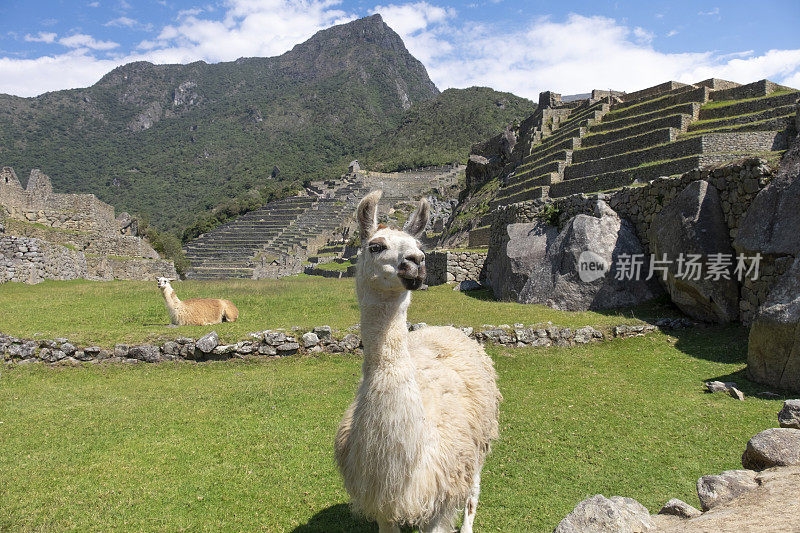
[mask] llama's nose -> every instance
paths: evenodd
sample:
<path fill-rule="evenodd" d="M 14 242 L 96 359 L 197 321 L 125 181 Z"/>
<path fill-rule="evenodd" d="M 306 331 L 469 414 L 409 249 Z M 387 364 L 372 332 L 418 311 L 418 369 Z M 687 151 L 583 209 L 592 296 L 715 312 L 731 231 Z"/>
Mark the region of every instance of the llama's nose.
<path fill-rule="evenodd" d="M 416 252 L 418 253 L 414 253 L 406 255 L 405 260 L 418 266 L 424 261 L 424 253 L 420 252 Z"/>

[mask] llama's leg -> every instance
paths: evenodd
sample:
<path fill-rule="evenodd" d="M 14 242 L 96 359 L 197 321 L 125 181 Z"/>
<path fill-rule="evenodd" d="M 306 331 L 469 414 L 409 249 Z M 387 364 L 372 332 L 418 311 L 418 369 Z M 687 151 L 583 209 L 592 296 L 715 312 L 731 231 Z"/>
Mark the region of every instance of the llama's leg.
<path fill-rule="evenodd" d="M 391 522 L 386 522 L 380 521 L 378 522 L 379 528 L 379 533 L 400 533 L 401 531 L 398 525 Z"/>
<path fill-rule="evenodd" d="M 474 520 L 476 513 L 480 491 L 480 470 L 474 475 L 473 484 L 464 511 L 464 518 L 460 533 L 472 533 Z"/>

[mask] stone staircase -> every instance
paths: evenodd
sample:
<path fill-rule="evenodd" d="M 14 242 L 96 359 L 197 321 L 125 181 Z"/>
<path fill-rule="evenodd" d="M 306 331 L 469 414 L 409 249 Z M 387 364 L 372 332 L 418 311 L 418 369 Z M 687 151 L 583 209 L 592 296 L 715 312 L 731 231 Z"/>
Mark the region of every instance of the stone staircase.
<path fill-rule="evenodd" d="M 482 244 L 488 240 L 488 230 L 495 210 L 499 207 L 527 200 L 610 190 L 659 177 L 679 174 L 697 168 L 755 154 L 786 150 L 788 136 L 796 127 L 799 92 L 764 79 L 744 86 L 723 80 L 709 79 L 692 85 L 669 82 L 635 92 L 621 95 L 593 90 L 592 98 L 576 102 L 560 103 L 558 98 L 551 108 L 544 107 L 520 125 L 520 144 L 523 154 L 520 163 L 501 180 L 501 186 L 489 206 L 489 211 L 470 234 L 470 243 Z"/>
<path fill-rule="evenodd" d="M 544 197 L 552 184 L 562 181 L 565 168 L 572 163 L 573 152 L 581 146 L 581 139 L 586 133 L 589 127 L 599 122 L 609 109 L 609 103 L 587 101 L 569 111 L 566 115 L 553 117 L 552 124 L 545 124 L 545 129 L 534 133 L 535 137 L 541 138 L 540 142 L 532 146 L 530 154 L 525 156 L 514 172 L 507 176 L 496 197 L 489 204 L 490 211 L 502 206 L 526 200 Z"/>
<path fill-rule="evenodd" d="M 660 176 L 676 175 L 693 169 L 758 153 L 781 151 L 786 148 L 787 137 L 785 132 L 796 114 L 796 103 L 799 93 L 778 91 L 774 86 L 771 90 L 780 94 L 769 97 L 766 86 L 759 96 L 746 100 L 737 97 L 759 93 L 757 89 L 763 82 L 716 91 L 706 86 L 688 86 L 671 89 L 664 93 L 650 94 L 640 99 L 614 104 L 600 122 L 589 127 L 586 135 L 581 140 L 581 147 L 573 152 L 571 164 L 563 172 L 563 180 L 547 190 L 549 197 L 561 197 L 578 193 L 589 193 L 613 189 Z"/>
<path fill-rule="evenodd" d="M 357 180 L 331 180 L 314 186 L 318 189 L 313 196 L 295 196 L 273 202 L 239 217 L 197 238 L 186 245 L 185 251 L 193 266 L 187 274 L 187 279 L 253 278 L 257 259 L 309 253 L 309 247 L 319 246 L 325 243 L 332 232 L 351 216 L 357 202 L 365 192 L 363 184 Z"/>
<path fill-rule="evenodd" d="M 310 208 L 300 215 L 278 235 L 264 245 L 261 255 L 265 256 L 297 253 L 301 251 L 307 255 L 316 252 L 316 249 L 327 243 L 331 233 L 342 225 L 345 220 L 353 215 L 357 203 L 368 191 L 361 181 L 355 181 L 345 185 L 337 190 L 334 198 L 327 197 L 319 198 Z"/>
<path fill-rule="evenodd" d="M 250 278 L 253 276 L 253 257 L 264 248 L 265 243 L 274 239 L 301 215 L 310 209 L 315 202 L 314 198 L 295 196 L 269 203 L 263 207 L 247 213 L 200 236 L 186 245 L 185 252 L 192 265 L 187 275 L 187 279 Z"/>

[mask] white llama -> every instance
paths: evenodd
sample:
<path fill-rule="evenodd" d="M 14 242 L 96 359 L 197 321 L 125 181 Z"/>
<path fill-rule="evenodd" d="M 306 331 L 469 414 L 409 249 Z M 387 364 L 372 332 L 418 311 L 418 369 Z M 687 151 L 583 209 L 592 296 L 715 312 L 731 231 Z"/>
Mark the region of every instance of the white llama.
<path fill-rule="evenodd" d="M 160 276 L 157 280 L 157 285 L 161 289 L 172 325 L 208 325 L 220 323 L 224 321 L 231 322 L 237 320 L 239 313 L 238 309 L 231 301 L 224 299 L 194 298 L 180 301 L 170 283 L 173 279 Z"/>
<path fill-rule="evenodd" d="M 422 532 L 451 532 L 458 509 L 465 508 L 461 533 L 472 533 L 480 486 L 480 473 L 492 441 L 498 437 L 498 412 L 501 399 L 492 362 L 480 345 L 453 327 L 428 327 L 409 333 L 406 320 L 411 290 L 419 289 L 425 278 L 424 254 L 414 236 L 425 230 L 430 208 L 424 199 L 407 226 L 411 234 L 377 225 L 377 206 L 382 191 L 375 191 L 366 196 L 357 207 L 362 245 L 356 281 L 364 349 L 363 375 L 355 400 L 346 412 L 336 435 L 335 456 L 355 512 L 379 523 L 379 532 L 399 532 L 402 525 L 419 527 Z"/>

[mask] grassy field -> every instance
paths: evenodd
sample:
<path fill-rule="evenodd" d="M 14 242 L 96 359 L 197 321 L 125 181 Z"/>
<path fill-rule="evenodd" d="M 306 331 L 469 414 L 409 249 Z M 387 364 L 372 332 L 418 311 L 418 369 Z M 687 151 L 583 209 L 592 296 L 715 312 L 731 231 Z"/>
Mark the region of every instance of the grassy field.
<path fill-rule="evenodd" d="M 352 279 L 332 279 L 304 276 L 278 280 L 182 281 L 173 284 L 179 298 L 220 297 L 232 300 L 241 311 L 238 322 L 202 327 L 198 326 L 170 327 L 162 295 L 153 282 L 130 282 L 48 281 L 34 286 L 10 283 L 0 285 L 0 332 L 28 338 L 38 335 L 49 337 L 65 337 L 78 344 L 111 347 L 117 342 L 138 343 L 182 336 L 198 337 L 215 329 L 225 343 L 245 339 L 248 333 L 268 329 L 329 325 L 335 329 L 344 329 L 358 323 L 360 319 Z M 675 313 L 671 306 L 657 303 L 631 310 L 604 314 L 591 312 L 581 313 L 559 312 L 540 305 L 493 302 L 485 290 L 463 293 L 453 291 L 451 286 L 440 286 L 415 293 L 409 321 L 479 327 L 484 324 L 538 323 L 550 320 L 561 326 L 608 325 L 637 322 L 637 317 L 668 316 Z"/>
<path fill-rule="evenodd" d="M 353 397 L 360 372 L 360 360 L 354 355 L 324 355 L 257 362 L 167 363 L 156 365 L 88 365 L 78 368 L 53 368 L 40 365 L 4 369 L 0 380 L 0 531 L 289 531 L 295 532 L 378 531 L 374 526 L 351 518 L 332 456 L 332 441 L 340 416 Z M 780 402 L 749 397 L 741 403 L 724 394 L 708 395 L 700 392 L 703 380 L 735 379 L 748 395 L 758 391 L 741 376 L 746 347 L 746 331 L 738 327 L 685 329 L 676 337 L 659 334 L 574 348 L 522 349 L 488 348 L 498 368 L 504 400 L 501 413 L 501 436 L 485 468 L 476 525 L 479 531 L 550 531 L 582 498 L 597 493 L 635 497 L 653 512 L 673 496 L 698 506 L 694 485 L 699 476 L 737 467 L 747 440 L 763 428 L 774 427 Z"/>

